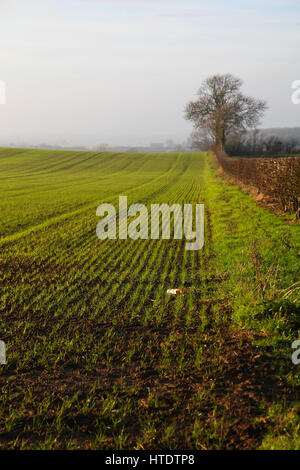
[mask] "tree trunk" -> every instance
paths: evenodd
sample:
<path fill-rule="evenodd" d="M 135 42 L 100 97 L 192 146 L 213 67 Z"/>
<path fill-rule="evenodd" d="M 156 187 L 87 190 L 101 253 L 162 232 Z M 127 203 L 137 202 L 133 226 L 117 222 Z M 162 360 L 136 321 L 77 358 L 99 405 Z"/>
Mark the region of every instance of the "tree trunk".
<path fill-rule="evenodd" d="M 224 151 L 226 141 L 225 132 L 224 128 L 223 130 L 222 128 L 222 148 Z"/>

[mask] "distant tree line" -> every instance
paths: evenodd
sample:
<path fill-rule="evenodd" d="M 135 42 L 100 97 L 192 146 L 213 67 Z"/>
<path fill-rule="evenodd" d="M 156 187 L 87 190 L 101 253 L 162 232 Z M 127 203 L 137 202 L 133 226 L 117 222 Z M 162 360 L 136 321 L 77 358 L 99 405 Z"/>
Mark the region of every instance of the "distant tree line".
<path fill-rule="evenodd" d="M 266 136 L 260 130 L 255 129 L 254 131 L 239 135 L 240 136 L 233 136 L 229 138 L 226 144 L 225 149 L 228 154 L 232 156 L 287 156 L 299 153 L 300 151 L 300 145 L 298 139 L 291 138 L 281 139 L 277 136 Z"/>

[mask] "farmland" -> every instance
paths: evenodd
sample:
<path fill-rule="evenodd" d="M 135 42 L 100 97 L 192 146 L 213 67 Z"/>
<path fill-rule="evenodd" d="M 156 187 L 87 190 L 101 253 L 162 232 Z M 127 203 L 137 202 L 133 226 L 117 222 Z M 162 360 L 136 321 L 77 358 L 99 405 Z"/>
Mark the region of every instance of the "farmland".
<path fill-rule="evenodd" d="M 299 255 L 300 247 L 299 225 L 288 215 L 277 216 L 259 206 L 236 186 L 227 184 L 217 173 L 213 157 L 208 154 L 129 154 L 10 149 L 0 149 L 0 247 L 0 337 L 7 345 L 7 364 L 0 366 L 0 448 L 49 449 L 300 449 L 300 417 L 300 366 L 293 365 L 291 343 L 300 337 Z M 118 205 L 118 195 L 127 195 L 129 203 L 203 203 L 205 207 L 205 244 L 201 251 L 185 251 L 185 240 L 99 240 L 96 236 L 96 207 L 104 201 Z M 166 296 L 166 290 L 173 287 L 186 289 L 186 293 L 172 298 Z"/>

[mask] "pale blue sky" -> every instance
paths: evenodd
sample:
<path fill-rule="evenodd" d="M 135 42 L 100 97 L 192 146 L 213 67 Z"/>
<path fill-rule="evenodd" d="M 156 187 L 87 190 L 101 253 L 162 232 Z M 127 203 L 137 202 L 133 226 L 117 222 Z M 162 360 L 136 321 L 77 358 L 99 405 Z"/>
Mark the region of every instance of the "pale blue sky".
<path fill-rule="evenodd" d="M 192 126 L 183 119 L 183 110 L 187 101 L 193 98 L 202 80 L 210 74 L 231 72 L 244 80 L 244 92 L 267 100 L 270 107 L 263 122 L 263 126 L 300 126 L 300 107 L 291 103 L 291 82 L 300 78 L 300 0 L 290 0 L 159 0 L 0 0 L 0 79 L 7 83 L 7 104 L 0 107 L 0 143 L 8 140 L 34 144 L 44 141 L 94 144 L 98 142 L 134 144 L 165 140 L 169 138 L 179 141 L 189 136 Z"/>

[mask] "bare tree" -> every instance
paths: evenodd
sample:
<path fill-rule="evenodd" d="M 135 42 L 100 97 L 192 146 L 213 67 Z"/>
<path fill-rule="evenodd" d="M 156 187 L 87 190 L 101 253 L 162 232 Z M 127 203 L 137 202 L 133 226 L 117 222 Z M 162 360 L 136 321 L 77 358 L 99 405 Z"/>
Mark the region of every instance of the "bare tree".
<path fill-rule="evenodd" d="M 240 90 L 242 83 L 240 79 L 229 74 L 223 75 L 215 75 L 206 79 L 201 86 L 198 92 L 198 99 L 189 103 L 186 107 L 185 114 L 186 119 L 194 122 L 194 126 L 195 130 L 200 131 L 206 136 L 206 139 L 211 140 L 219 147 L 224 148 L 227 136 L 238 134 L 256 126 L 267 107 L 266 102 L 242 94 Z"/>
<path fill-rule="evenodd" d="M 208 149 L 214 142 L 214 139 L 201 129 L 195 128 L 192 132 L 188 140 L 188 144 L 192 151 L 193 150 L 204 151 Z"/>

